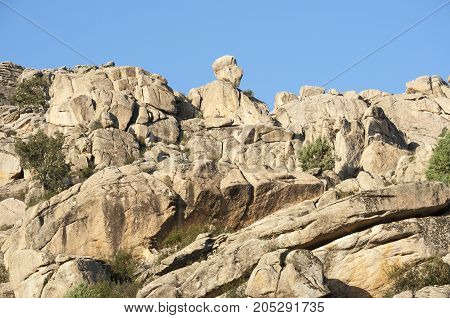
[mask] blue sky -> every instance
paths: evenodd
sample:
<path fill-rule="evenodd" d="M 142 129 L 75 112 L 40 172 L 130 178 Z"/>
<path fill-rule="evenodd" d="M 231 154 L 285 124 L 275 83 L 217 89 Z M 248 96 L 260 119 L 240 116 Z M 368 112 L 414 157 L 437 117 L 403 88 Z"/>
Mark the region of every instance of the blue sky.
<path fill-rule="evenodd" d="M 272 106 L 275 93 L 284 90 L 297 93 L 301 85 L 321 85 L 338 73 L 445 2 L 445 0 L 381 0 L 365 1 L 357 0 L 325 1 L 321 0 L 229 1 L 194 0 L 190 1 L 84 1 L 24 1 L 0 0 L 7 3 L 99 64 L 113 59 L 117 65 L 136 65 L 165 76 L 174 89 L 186 93 L 193 87 L 198 87 L 214 79 L 210 64 L 224 53 L 236 56 L 245 73 L 241 85 L 241 89 L 252 89 L 257 97 Z M 376 88 L 395 93 L 403 92 L 405 82 L 426 74 L 437 74 L 446 79 L 450 74 L 450 38 L 449 34 L 450 4 L 434 15 L 327 86 L 342 91 Z M 9 60 L 28 67 L 47 68 L 89 63 L 0 4 L 0 61 Z"/>

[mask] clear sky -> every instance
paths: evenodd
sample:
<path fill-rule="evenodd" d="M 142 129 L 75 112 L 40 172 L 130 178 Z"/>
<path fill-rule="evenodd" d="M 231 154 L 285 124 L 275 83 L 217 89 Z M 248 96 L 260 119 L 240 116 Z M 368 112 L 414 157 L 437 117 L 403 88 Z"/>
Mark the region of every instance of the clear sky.
<path fill-rule="evenodd" d="M 98 64 L 113 60 L 119 65 L 137 65 L 149 71 L 159 73 L 167 78 L 171 87 L 185 93 L 214 79 L 210 64 L 224 53 L 236 56 L 245 73 L 241 85 L 241 89 L 252 89 L 257 97 L 272 106 L 275 93 L 284 90 L 297 93 L 301 85 L 321 85 L 346 68 L 447 1 L 443 0 L 344 0 L 336 1 L 332 0 L 222 1 L 206 0 L 176 1 L 171 0 L 147 1 L 48 1 L 0 0 L 7 3 Z M 441 10 L 327 86 L 342 91 L 375 88 L 394 93 L 403 92 L 405 82 L 426 74 L 437 74 L 446 79 L 450 74 L 450 3 Z M 89 64 L 85 60 L 7 9 L 0 2 L 0 61 L 9 60 L 28 67 L 51 68 L 64 65 Z"/>

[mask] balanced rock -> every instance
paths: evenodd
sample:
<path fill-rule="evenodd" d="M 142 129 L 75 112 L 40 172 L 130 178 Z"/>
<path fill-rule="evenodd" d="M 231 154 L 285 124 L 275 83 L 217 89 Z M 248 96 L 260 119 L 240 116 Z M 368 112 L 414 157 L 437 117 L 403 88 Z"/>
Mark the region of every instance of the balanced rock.
<path fill-rule="evenodd" d="M 234 56 L 226 55 L 217 59 L 213 62 L 212 66 L 215 76 L 218 80 L 230 82 L 232 84 L 238 88 L 243 75 L 243 69 L 237 66 L 236 58 Z"/>

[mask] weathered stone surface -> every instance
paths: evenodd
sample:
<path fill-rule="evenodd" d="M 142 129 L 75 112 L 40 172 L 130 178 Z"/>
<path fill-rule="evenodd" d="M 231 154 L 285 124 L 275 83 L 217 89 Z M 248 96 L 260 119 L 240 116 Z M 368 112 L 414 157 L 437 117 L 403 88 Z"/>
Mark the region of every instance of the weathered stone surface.
<path fill-rule="evenodd" d="M 285 104 L 278 108 L 274 114 L 274 118 L 285 128 L 289 129 L 296 133 L 300 133 L 305 135 L 305 140 L 312 141 L 319 137 L 334 140 L 335 131 L 339 130 L 343 118 L 350 122 L 356 120 L 360 120 L 363 116 L 367 106 L 365 102 L 361 100 L 349 99 L 342 96 L 337 96 L 329 94 L 322 94 L 309 97 L 300 101 L 292 101 Z"/>
<path fill-rule="evenodd" d="M 204 118 L 215 117 L 223 117 L 231 119 L 234 123 L 257 124 L 271 124 L 272 120 L 269 116 L 269 112 L 267 106 L 262 102 L 248 96 L 244 94 L 232 84 L 228 82 L 216 80 L 202 87 L 190 90 L 188 97 L 192 104 L 198 108 L 202 113 Z"/>
<path fill-rule="evenodd" d="M 90 138 L 92 145 L 92 154 L 94 157 L 94 163 L 99 167 L 112 166 L 110 165 L 121 166 L 132 162 L 139 157 L 139 146 L 137 142 L 131 134 L 114 128 L 110 128 L 108 129 L 97 129 L 91 134 Z"/>
<path fill-rule="evenodd" d="M 447 87 L 447 83 L 443 79 L 438 76 L 434 75 L 435 76 L 423 76 L 419 77 L 412 81 L 406 83 L 407 93 L 422 93 L 428 95 L 433 95 L 442 96 L 443 92 L 441 87 L 443 86 Z"/>
<path fill-rule="evenodd" d="M 28 266 L 26 274 L 21 276 L 11 275 L 11 285 L 14 290 L 15 297 L 19 298 L 42 297 L 46 298 L 51 297 L 63 297 L 72 288 L 81 283 L 94 283 L 100 281 L 107 281 L 111 279 L 110 268 L 103 262 L 93 259 L 85 257 L 62 257 L 60 255 L 54 259 L 44 253 L 30 250 L 19 250 L 14 253 L 9 265 L 12 269 L 19 264 L 14 263 L 23 258 L 24 261 L 30 260 L 29 256 L 36 255 L 32 260 L 36 259 L 39 254 L 39 262 L 35 262 Z"/>
<path fill-rule="evenodd" d="M 354 175 L 359 168 L 359 162 L 364 149 L 364 130 L 361 123 L 357 121 L 348 122 L 345 118 L 343 121 L 342 127 L 336 135 L 335 146 L 335 155 L 336 157 L 334 171 L 343 178 Z"/>
<path fill-rule="evenodd" d="M 289 92 L 283 91 L 284 92 L 279 92 L 275 95 L 274 102 L 274 111 L 275 111 L 280 107 L 288 102 L 297 100 L 299 98 L 294 94 Z"/>
<path fill-rule="evenodd" d="M 405 134 L 407 143 L 412 142 L 422 145 L 430 144 L 432 145 L 437 143 L 437 139 L 443 129 L 450 127 L 449 118 L 441 115 L 439 105 L 433 101 L 427 98 L 418 99 L 415 97 L 409 100 L 408 95 L 395 95 L 391 96 L 386 96 L 376 101 L 376 106 L 381 107 L 384 111 L 385 115 L 395 124 L 395 126 Z"/>
<path fill-rule="evenodd" d="M 398 161 L 395 170 L 394 174 L 392 178 L 395 183 L 402 183 L 424 181 L 426 180 L 426 171 L 428 167 L 429 161 L 432 155 L 433 151 L 433 146 L 429 145 L 420 146 L 415 149 L 413 154 L 401 156 Z"/>
<path fill-rule="evenodd" d="M 172 144 L 176 142 L 178 138 L 180 133 L 177 120 L 173 117 L 169 117 L 166 119 L 160 120 L 149 126 L 149 136 L 151 141 L 157 141 L 155 142 L 161 141 L 168 144 Z"/>
<path fill-rule="evenodd" d="M 300 100 L 313 96 L 323 94 L 325 93 L 325 89 L 323 87 L 315 86 L 311 86 L 305 85 L 300 88 L 299 95 Z"/>
<path fill-rule="evenodd" d="M 93 283 L 101 281 L 108 281 L 111 276 L 110 269 L 103 262 L 88 258 L 77 258 L 72 261 L 69 257 L 69 261 L 59 264 L 58 268 L 54 270 L 53 274 L 46 284 L 42 291 L 41 297 L 46 298 L 62 297 L 72 288 L 81 283 Z"/>
<path fill-rule="evenodd" d="M 389 144 L 396 145 L 401 148 L 406 148 L 407 145 L 404 138 L 404 134 L 398 130 L 396 126 L 387 118 L 382 108 L 374 106 L 370 106 L 365 112 L 363 117 L 363 121 L 366 138 L 365 144 L 366 146 L 375 141 L 381 141 Z"/>
<path fill-rule="evenodd" d="M 300 172 L 289 172 L 285 170 L 278 171 L 260 168 L 255 170 L 244 168 L 238 169 L 225 163 L 218 164 L 210 160 L 196 160 L 190 169 L 183 168 L 179 169 L 173 178 L 173 188 L 179 195 L 186 205 L 184 216 L 192 223 L 209 221 L 230 228 L 242 227 L 284 207 L 290 206 L 305 200 L 317 197 L 323 192 L 323 185 L 321 181 L 310 175 Z"/>
<path fill-rule="evenodd" d="M 2 248 L 5 253 L 5 260 L 17 250 L 29 249 L 40 250 L 53 254 L 85 255 L 95 257 L 100 255 L 109 256 L 119 249 L 127 249 L 136 253 L 142 252 L 148 247 L 149 239 L 158 234 L 164 224 L 174 216 L 176 210 L 175 194 L 162 182 L 135 167 L 126 167 L 120 168 L 107 168 L 95 174 L 82 184 L 78 184 L 52 198 L 27 210 L 27 216 L 24 221 L 22 227 L 9 238 Z"/>
<path fill-rule="evenodd" d="M 388 144 L 381 142 L 374 142 L 365 148 L 361 156 L 360 165 L 363 170 L 372 174 L 382 175 L 387 172 L 391 170 L 395 170 L 397 166 L 398 161 L 400 157 L 408 154 L 408 152 L 397 148 Z"/>
<path fill-rule="evenodd" d="M 315 298 L 325 296 L 328 292 L 328 288 L 325 286 L 321 262 L 308 251 L 304 250 L 289 251 L 287 250 L 279 250 L 262 256 L 252 273 L 247 283 L 246 294 L 255 298 L 267 297 L 294 298 L 294 297 L 307 298 L 311 297 Z"/>
<path fill-rule="evenodd" d="M 450 194 L 447 187 L 439 183 L 420 183 L 389 187 L 380 190 L 361 193 L 344 199 L 320 209 L 315 209 L 313 202 L 305 202 L 293 207 L 279 211 L 233 234 L 229 234 L 227 240 L 218 246 L 215 253 L 210 255 L 205 261 L 195 263 L 191 265 L 162 276 L 143 288 L 140 292 L 141 297 L 156 297 L 163 295 L 176 295 L 180 297 L 213 297 L 223 287 L 249 274 L 259 261 L 263 255 L 275 249 L 297 249 L 302 248 L 315 249 L 355 232 L 364 230 L 378 224 L 387 223 L 391 221 L 431 215 L 449 206 Z M 446 244 L 445 249 L 450 245 Z"/>
<path fill-rule="evenodd" d="M 4 231 L 11 228 L 19 221 L 24 217 L 26 206 L 23 202 L 13 198 L 8 198 L 0 202 L 0 231 Z"/>
<path fill-rule="evenodd" d="M 208 117 L 210 118 L 206 118 L 204 122 L 206 128 L 218 128 L 227 126 L 231 126 L 233 124 L 233 120 L 229 118 L 223 117 Z"/>
<path fill-rule="evenodd" d="M 426 259 L 431 255 L 438 256 L 446 255 L 449 251 L 450 241 L 450 216 L 443 216 L 404 220 L 375 226 L 367 230 L 344 237 L 315 250 L 314 254 L 323 260 L 325 275 L 330 281 L 328 285 L 335 295 L 354 297 L 369 296 L 381 296 L 389 286 L 389 280 L 385 272 L 390 266 L 413 263 Z"/>
<path fill-rule="evenodd" d="M 10 182 L 20 174 L 22 170 L 20 163 L 20 159 L 15 153 L 13 149 L 13 144 L 5 143 L 7 144 L 0 144 L 0 186 L 6 184 Z"/>

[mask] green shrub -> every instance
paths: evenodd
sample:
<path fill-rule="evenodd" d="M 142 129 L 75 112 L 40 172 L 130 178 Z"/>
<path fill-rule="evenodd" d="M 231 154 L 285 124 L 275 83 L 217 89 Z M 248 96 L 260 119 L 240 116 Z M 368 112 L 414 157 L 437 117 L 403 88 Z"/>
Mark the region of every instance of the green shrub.
<path fill-rule="evenodd" d="M 21 108 L 29 107 L 33 108 L 37 108 L 41 107 L 46 108 L 48 107 L 49 93 L 49 84 L 45 78 L 41 77 L 32 77 L 28 79 L 17 85 L 13 98 L 13 102 Z"/>
<path fill-rule="evenodd" d="M 28 207 L 31 207 L 37 204 L 50 199 L 51 197 L 55 195 L 55 192 L 51 191 L 45 191 L 43 195 L 39 196 L 34 196 L 30 199 L 28 203 Z"/>
<path fill-rule="evenodd" d="M 64 139 L 61 134 L 57 134 L 55 138 L 46 136 L 41 130 L 35 135 L 30 137 L 28 141 L 24 142 L 20 140 L 16 141 L 15 148 L 16 152 L 20 156 L 21 164 L 24 168 L 32 169 L 36 172 L 36 176 L 41 182 L 45 190 L 52 194 L 56 194 L 65 188 L 65 182 L 68 178 L 70 169 L 69 165 L 65 163 L 65 157 L 62 151 L 62 147 L 64 143 Z"/>
<path fill-rule="evenodd" d="M 0 283 L 5 283 L 9 281 L 9 274 L 4 264 L 0 263 Z"/>
<path fill-rule="evenodd" d="M 254 92 L 251 90 L 242 90 L 242 93 L 248 97 L 251 98 L 255 97 L 254 96 Z"/>
<path fill-rule="evenodd" d="M 8 129 L 3 132 L 5 133 L 7 137 L 16 136 L 17 134 L 17 132 L 16 131 L 11 129 Z"/>
<path fill-rule="evenodd" d="M 321 138 L 317 138 L 313 143 L 306 145 L 300 150 L 298 155 L 300 160 L 302 169 L 305 171 L 315 168 L 320 168 L 322 171 L 327 170 L 332 170 L 334 167 L 334 162 L 333 149 L 329 142 Z"/>
<path fill-rule="evenodd" d="M 401 266 L 392 266 L 387 269 L 386 273 L 391 284 L 390 288 L 385 295 L 387 298 L 404 291 L 412 291 L 414 292 L 422 288 L 429 286 L 450 284 L 450 266 L 438 258 L 430 258 L 419 264 L 409 264 Z"/>
<path fill-rule="evenodd" d="M 426 172 L 426 176 L 428 180 L 440 181 L 450 185 L 450 131 L 445 131 L 443 137 L 439 141 L 436 147 L 433 152 L 432 156 L 429 162 L 428 168 Z"/>
<path fill-rule="evenodd" d="M 116 279 L 120 281 L 132 281 L 134 276 L 135 271 L 137 270 L 138 264 L 138 260 L 134 257 L 132 253 L 124 250 L 119 250 L 106 262 L 111 266 L 111 270 Z"/>
<path fill-rule="evenodd" d="M 200 224 L 196 225 L 192 225 L 183 227 L 175 227 L 169 232 L 161 243 L 161 248 L 166 248 L 177 247 L 179 250 L 187 246 L 193 242 L 199 234 L 203 233 L 210 232 L 209 227 L 205 224 Z"/>
<path fill-rule="evenodd" d="M 127 283 L 121 284 L 110 282 L 103 281 L 91 284 L 81 283 L 75 286 L 67 292 L 64 296 L 66 298 L 135 298 L 139 287 L 136 283 Z"/>

